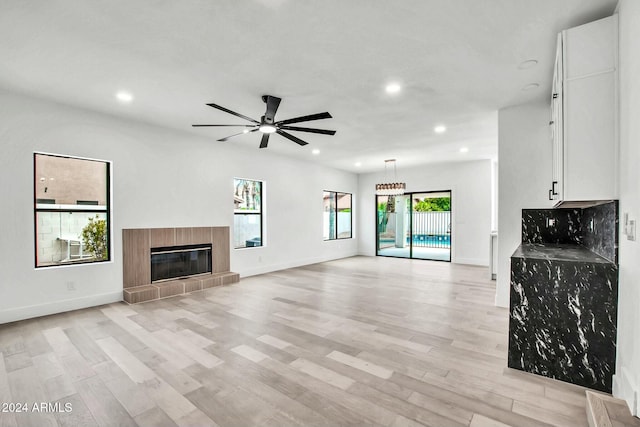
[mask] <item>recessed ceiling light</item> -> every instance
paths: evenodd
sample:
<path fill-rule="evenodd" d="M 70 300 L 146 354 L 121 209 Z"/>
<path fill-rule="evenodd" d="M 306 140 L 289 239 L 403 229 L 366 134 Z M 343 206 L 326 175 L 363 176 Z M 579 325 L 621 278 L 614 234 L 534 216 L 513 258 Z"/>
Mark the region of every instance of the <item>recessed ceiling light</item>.
<path fill-rule="evenodd" d="M 523 91 L 529 91 L 535 89 L 539 87 L 539 84 L 537 83 L 530 83 L 522 88 Z"/>
<path fill-rule="evenodd" d="M 439 126 L 434 127 L 434 132 L 438 133 L 440 134 L 445 132 L 446 130 L 446 126 L 442 125 L 437 125 Z"/>
<path fill-rule="evenodd" d="M 245 134 L 249 132 L 249 130 L 248 129 L 244 129 L 243 132 L 244 134 L 245 132 Z"/>
<path fill-rule="evenodd" d="M 356 162 L 354 165 L 354 166 L 359 167 L 363 164 L 360 162 Z"/>
<path fill-rule="evenodd" d="M 313 149 L 312 152 L 312 154 L 316 155 L 320 154 L 320 150 L 318 149 Z"/>
<path fill-rule="evenodd" d="M 534 59 L 530 59 L 522 62 L 518 65 L 518 69 L 520 69 L 522 70 L 531 68 L 537 65 L 538 63 L 538 61 Z"/>
<path fill-rule="evenodd" d="M 133 96 L 131 93 L 123 91 L 118 91 L 115 96 L 120 102 L 127 103 L 131 102 L 133 100 Z"/>
<path fill-rule="evenodd" d="M 394 83 L 389 83 L 385 88 L 386 92 L 389 94 L 395 94 L 401 91 L 401 87 L 399 83 L 392 82 Z"/>
<path fill-rule="evenodd" d="M 466 147 L 463 147 L 458 150 L 462 153 L 466 153 L 470 150 Z"/>

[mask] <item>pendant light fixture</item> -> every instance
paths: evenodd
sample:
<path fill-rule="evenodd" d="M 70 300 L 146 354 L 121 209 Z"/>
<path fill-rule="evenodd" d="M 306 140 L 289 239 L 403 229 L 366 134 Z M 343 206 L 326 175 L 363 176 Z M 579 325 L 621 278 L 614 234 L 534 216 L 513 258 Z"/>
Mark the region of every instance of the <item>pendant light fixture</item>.
<path fill-rule="evenodd" d="M 402 182 L 398 182 L 397 178 L 396 159 L 386 159 L 385 162 L 385 176 L 384 178 L 386 182 L 376 184 L 376 194 L 379 195 L 394 196 L 403 195 L 406 189 L 406 183 Z M 393 169 L 393 183 L 387 178 L 388 168 L 390 169 L 392 165 Z"/>

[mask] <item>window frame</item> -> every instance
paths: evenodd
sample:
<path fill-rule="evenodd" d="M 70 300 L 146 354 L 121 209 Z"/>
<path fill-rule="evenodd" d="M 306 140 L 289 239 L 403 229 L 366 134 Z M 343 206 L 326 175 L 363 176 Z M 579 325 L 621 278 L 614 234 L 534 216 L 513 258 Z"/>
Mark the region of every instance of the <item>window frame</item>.
<path fill-rule="evenodd" d="M 324 198 L 324 193 L 330 193 L 335 200 L 335 210 L 333 214 L 335 214 L 335 237 L 329 237 L 328 239 L 323 237 L 323 241 L 329 241 L 342 240 L 353 239 L 353 193 L 328 190 L 323 190 L 323 200 Z M 349 211 L 350 215 L 349 237 L 339 237 L 338 227 L 339 219 L 338 221 L 339 214 L 338 203 L 339 195 L 349 195 L 350 197 Z M 331 216 L 332 212 L 329 212 Z"/>
<path fill-rule="evenodd" d="M 84 265 L 109 263 L 113 261 L 112 254 L 112 250 L 113 244 L 111 211 L 112 199 L 112 162 L 107 160 L 98 159 L 69 155 L 33 151 L 33 197 L 34 251 L 34 267 L 36 270 Z M 106 247 L 107 255 L 106 259 L 68 262 L 60 262 L 48 265 L 38 265 L 38 213 L 89 213 L 104 214 L 106 222 L 106 231 L 107 243 Z M 71 159 L 104 163 L 106 167 L 106 186 L 105 190 L 106 204 L 103 210 L 100 205 L 87 204 L 65 205 L 58 205 L 66 208 L 47 208 L 42 206 L 48 203 L 37 203 L 37 186 L 39 181 L 37 175 L 37 156 L 46 156 Z M 100 209 L 93 208 L 92 206 L 100 206 Z"/>
<path fill-rule="evenodd" d="M 256 182 L 260 184 L 260 207 L 259 212 L 237 212 L 234 205 L 234 219 L 233 223 L 234 227 L 234 235 L 235 233 L 235 219 L 237 215 L 242 216 L 259 216 L 260 232 L 260 245 L 256 246 L 243 246 L 235 247 L 235 234 L 233 240 L 234 250 L 250 249 L 259 248 L 265 247 L 264 230 L 264 197 L 265 181 L 257 179 L 234 177 L 233 179 L 234 197 L 235 195 L 235 186 L 236 180 L 249 181 Z"/>

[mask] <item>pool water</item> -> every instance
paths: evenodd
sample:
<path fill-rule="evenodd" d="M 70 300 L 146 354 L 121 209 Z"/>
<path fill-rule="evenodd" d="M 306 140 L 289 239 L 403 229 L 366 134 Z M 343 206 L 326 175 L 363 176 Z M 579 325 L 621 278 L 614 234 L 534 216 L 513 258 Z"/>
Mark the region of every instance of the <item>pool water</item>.
<path fill-rule="evenodd" d="M 451 242 L 450 239 L 450 235 L 434 235 L 418 234 L 413 236 L 413 245 L 416 246 L 435 247 L 446 248 L 450 247 Z M 386 238 L 388 239 L 380 239 L 380 243 L 392 243 L 396 240 Z M 409 242 L 409 237 L 407 237 L 407 245 Z"/>
<path fill-rule="evenodd" d="M 440 244 L 445 244 L 450 245 L 450 235 L 428 235 L 421 234 L 417 235 L 413 235 L 413 243 Z"/>

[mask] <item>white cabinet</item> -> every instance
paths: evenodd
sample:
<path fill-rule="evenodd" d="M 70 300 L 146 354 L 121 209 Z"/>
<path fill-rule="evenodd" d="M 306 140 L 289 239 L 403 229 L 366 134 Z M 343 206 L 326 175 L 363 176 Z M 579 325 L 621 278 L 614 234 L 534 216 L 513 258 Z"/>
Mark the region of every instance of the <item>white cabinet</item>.
<path fill-rule="evenodd" d="M 553 79 L 552 84 L 551 117 L 550 123 L 552 146 L 552 182 L 549 191 L 549 200 L 562 200 L 563 190 L 563 180 L 562 176 L 563 170 L 563 75 L 562 67 L 563 65 L 562 46 L 562 34 L 558 34 L 557 45 Z"/>
<path fill-rule="evenodd" d="M 553 160 L 552 182 L 548 197 L 559 202 L 617 199 L 618 136 L 617 115 L 617 15 L 564 31 L 559 35 L 554 74 L 550 125 L 551 129 Z"/>

